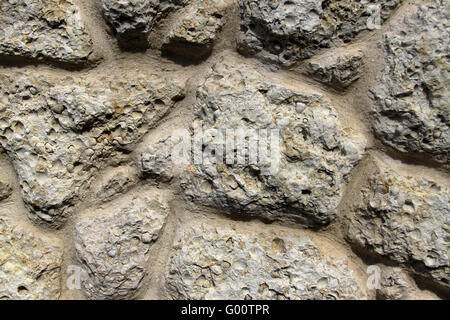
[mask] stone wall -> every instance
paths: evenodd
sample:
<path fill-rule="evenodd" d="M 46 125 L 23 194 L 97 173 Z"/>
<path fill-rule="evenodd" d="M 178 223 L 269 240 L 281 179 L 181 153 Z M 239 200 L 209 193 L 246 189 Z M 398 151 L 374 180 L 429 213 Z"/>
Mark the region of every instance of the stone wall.
<path fill-rule="evenodd" d="M 450 51 L 450 5 L 445 0 L 279 0 L 142 0 L 0 0 L 0 299 L 447 299 L 450 295 L 449 239 L 450 235 L 449 175 L 450 133 Z M 231 150 L 246 161 L 219 161 L 218 147 L 226 143 L 215 135 L 202 135 L 199 146 L 204 159 L 183 164 L 173 160 L 178 139 L 195 142 L 200 128 L 203 133 L 224 130 L 250 132 L 245 146 L 233 145 Z M 277 141 L 268 142 L 271 159 L 277 158 L 277 168 L 252 160 L 252 146 L 260 145 L 262 132 L 277 132 Z"/>

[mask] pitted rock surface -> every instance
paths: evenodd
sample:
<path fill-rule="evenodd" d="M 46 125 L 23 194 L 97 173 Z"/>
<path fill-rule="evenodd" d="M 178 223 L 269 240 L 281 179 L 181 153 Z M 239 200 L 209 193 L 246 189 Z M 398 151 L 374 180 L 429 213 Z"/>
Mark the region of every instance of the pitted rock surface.
<path fill-rule="evenodd" d="M 50 238 L 35 234 L 13 224 L 8 219 L 0 218 L 0 300 L 43 300 L 58 299 L 61 292 L 61 286 L 60 279 L 62 272 L 62 267 L 63 247 Z"/>
<path fill-rule="evenodd" d="M 381 75 L 372 89 L 370 94 L 374 103 L 374 128 L 379 138 L 386 144 L 403 153 L 416 153 L 429 155 L 438 162 L 448 165 L 450 149 L 450 109 L 449 105 L 450 67 L 449 51 L 450 43 L 450 4 L 445 1 L 433 1 L 425 5 L 406 17 L 403 22 L 391 27 L 389 32 L 384 35 L 381 45 L 385 55 L 384 67 Z"/>
<path fill-rule="evenodd" d="M 255 56 L 262 60 L 282 65 L 288 67 L 300 60 L 311 57 L 324 48 L 328 48 L 341 45 L 352 41 L 361 31 L 377 29 L 387 19 L 402 0 L 380 0 L 376 1 L 368 0 L 355 1 L 349 0 L 299 0 L 283 1 L 261 0 L 239 0 L 241 23 L 241 28 L 238 40 L 238 51 L 247 56 Z"/>
<path fill-rule="evenodd" d="M 398 267 L 382 267 L 381 277 L 379 287 L 376 292 L 377 299 L 384 300 L 438 300 L 437 296 L 431 292 L 418 289 L 414 281 L 405 271 Z"/>
<path fill-rule="evenodd" d="M 157 240 L 161 230 L 165 224 L 168 213 L 168 206 L 157 197 L 142 195 L 132 199 L 129 203 L 119 206 L 110 206 L 105 213 L 82 219 L 75 227 L 75 245 L 77 256 L 89 276 L 82 283 L 85 294 L 92 299 L 120 299 L 131 298 L 142 285 L 143 279 L 147 273 L 146 268 L 149 258 L 149 251 L 152 243 Z"/>
<path fill-rule="evenodd" d="M 342 125 L 335 110 L 325 97 L 313 92 L 294 91 L 283 86 L 265 81 L 264 76 L 252 70 L 224 62 L 213 67 L 205 82 L 197 91 L 197 112 L 199 123 L 205 133 L 209 129 L 262 129 L 273 130 L 279 133 L 279 151 L 270 146 L 271 159 L 280 158 L 279 164 L 273 161 L 267 165 L 260 162 L 253 164 L 246 160 L 244 164 L 237 163 L 236 156 L 233 164 L 219 163 L 208 163 L 204 158 L 203 165 L 189 165 L 181 181 L 188 198 L 205 205 L 236 211 L 246 215 L 254 215 L 267 219 L 295 219 L 306 225 L 326 225 L 337 217 L 337 207 L 341 200 L 347 176 L 360 159 L 364 151 L 364 139 Z M 209 140 L 204 139 L 202 147 L 222 145 L 224 149 L 225 142 L 217 137 Z M 269 142 L 273 133 L 268 133 Z"/>
<path fill-rule="evenodd" d="M 221 30 L 224 23 L 224 18 L 223 16 L 226 5 L 226 0 L 200 0 L 191 8 L 187 14 L 177 21 L 175 26 L 166 39 L 162 49 L 167 55 L 181 56 L 188 57 L 195 61 L 208 57 L 211 53 L 217 34 Z"/>
<path fill-rule="evenodd" d="M 138 164 L 141 176 L 147 178 L 151 178 L 167 182 L 171 180 L 174 177 L 173 170 L 172 153 L 173 149 L 173 145 L 171 139 L 167 137 L 167 139 L 162 140 L 151 146 L 147 147 L 145 151 L 141 153 L 139 157 Z"/>
<path fill-rule="evenodd" d="M 0 102 L 0 143 L 7 152 L 18 174 L 24 200 L 31 213 L 31 217 L 38 222 L 59 227 L 72 212 L 72 205 L 89 185 L 90 180 L 103 163 L 120 162 L 126 150 L 130 150 L 136 142 L 166 114 L 183 95 L 182 89 L 169 81 L 155 76 L 118 80 L 113 80 L 106 77 L 89 80 L 71 77 L 59 78 L 18 74 L 11 76 L 1 74 L 0 79 L 0 91 L 2 95 Z"/>
<path fill-rule="evenodd" d="M 45 59 L 59 62 L 75 64 L 85 63 L 88 59 L 93 50 L 92 40 L 85 27 L 81 17 L 80 9 L 70 0 L 2 0 L 0 4 L 0 55 L 30 58 L 41 60 Z"/>
<path fill-rule="evenodd" d="M 450 298 L 449 237 L 449 168 L 450 2 L 439 0 L 0 0 L 0 299 L 102 299 L 370 299 L 409 300 Z"/>
<path fill-rule="evenodd" d="M 369 176 L 367 185 L 363 190 L 363 200 L 351 217 L 348 228 L 348 236 L 351 242 L 364 250 L 383 256 L 408 267 L 417 273 L 426 277 L 440 285 L 450 287 L 450 272 L 449 249 L 450 213 L 449 192 L 448 187 L 427 179 L 417 179 L 401 175 L 393 171 L 380 166 L 376 174 Z"/>
<path fill-rule="evenodd" d="M 328 300 L 343 299 L 364 299 L 365 297 L 353 272 L 348 267 L 344 259 L 327 259 L 309 238 L 281 237 L 255 232 L 239 232 L 227 227 L 200 226 L 191 228 L 181 236 L 175 252 L 171 259 L 170 269 L 166 277 L 166 286 L 171 297 L 178 299 L 196 300 L 203 299 L 234 299 L 238 300 L 251 299 L 302 299 L 324 299 Z"/>
<path fill-rule="evenodd" d="M 142 49 L 148 47 L 148 36 L 157 21 L 165 16 L 171 11 L 178 9 L 187 3 L 187 0 L 154 0 L 150 1 L 132 0 L 99 0 L 99 4 L 105 20 L 112 26 L 118 40 L 120 46 L 126 49 L 138 48 Z"/>

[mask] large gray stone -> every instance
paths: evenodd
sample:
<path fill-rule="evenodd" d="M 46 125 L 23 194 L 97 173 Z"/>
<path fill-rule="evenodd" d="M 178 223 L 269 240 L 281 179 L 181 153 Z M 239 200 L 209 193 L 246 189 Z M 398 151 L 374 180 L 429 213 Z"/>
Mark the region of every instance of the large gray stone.
<path fill-rule="evenodd" d="M 181 57 L 186 57 L 194 61 L 200 60 L 206 58 L 211 54 L 217 35 L 220 31 L 224 23 L 224 11 L 226 4 L 226 0 L 201 0 L 194 3 L 186 15 L 181 16 L 176 22 L 174 27 L 169 34 L 166 39 L 162 49 L 165 54 Z"/>
<path fill-rule="evenodd" d="M 183 96 L 182 89 L 164 78 L 153 76 L 120 79 L 98 78 L 88 80 L 72 77 L 60 78 L 48 76 L 37 77 L 18 73 L 13 75 L 0 75 L 0 144 L 7 152 L 17 172 L 24 200 L 31 212 L 31 219 L 56 227 L 60 226 L 72 211 L 72 206 L 88 187 L 91 179 L 105 163 L 120 163 L 126 153 L 132 150 L 133 145 L 168 112 L 178 99 Z"/>
<path fill-rule="evenodd" d="M 450 66 L 449 54 L 450 40 L 450 4 L 446 1 L 431 1 L 409 15 L 400 23 L 393 26 L 384 36 L 381 45 L 385 56 L 383 72 L 372 88 L 370 95 L 374 102 L 374 128 L 377 135 L 384 143 L 403 153 L 425 154 L 442 163 L 448 164 L 450 148 L 450 110 L 449 106 Z"/>
<path fill-rule="evenodd" d="M 150 1 L 132 0 L 99 0 L 100 5 L 104 18 L 112 27 L 118 40 L 120 46 L 126 49 L 142 49 L 148 47 L 148 36 L 157 21 L 166 15 L 171 11 L 175 10 L 186 4 L 187 0 L 154 0 Z"/>
<path fill-rule="evenodd" d="M 283 1 L 261 0 L 239 0 L 241 23 L 241 29 L 238 41 L 238 49 L 243 55 L 255 56 L 262 60 L 280 64 L 284 66 L 289 66 L 301 59 L 309 58 L 322 49 L 340 45 L 352 41 L 361 31 L 374 29 L 383 23 L 402 0 L 362 0 L 358 1 L 348 0 L 299 0 Z"/>
<path fill-rule="evenodd" d="M 145 276 L 151 244 L 157 239 L 168 215 L 168 206 L 156 197 L 152 197 L 145 195 L 140 195 L 119 206 L 110 206 L 99 214 L 85 218 L 75 226 L 75 245 L 77 256 L 88 276 L 82 283 L 85 294 L 92 299 L 123 299 L 132 297 L 142 285 Z"/>
<path fill-rule="evenodd" d="M 450 216 L 449 189 L 445 186 L 424 178 L 418 179 L 401 175 L 380 164 L 373 173 L 368 174 L 367 183 L 362 190 L 362 198 L 361 203 L 357 205 L 349 220 L 348 233 L 349 240 L 360 249 L 389 259 L 409 268 L 413 271 L 443 286 L 450 287 L 450 275 L 449 248 Z"/>
<path fill-rule="evenodd" d="M 247 154 L 245 163 L 238 163 L 235 158 L 232 164 L 213 162 L 215 157 L 206 153 L 202 164 L 188 165 L 182 177 L 182 185 L 189 199 L 204 205 L 225 208 L 230 212 L 236 211 L 240 214 L 253 215 L 267 219 L 295 220 L 309 226 L 323 226 L 334 220 L 337 215 L 337 208 L 341 200 L 347 176 L 360 159 L 364 151 L 364 139 L 342 125 L 335 110 L 324 96 L 317 93 L 299 89 L 295 90 L 265 80 L 264 76 L 244 65 L 237 65 L 226 61 L 215 66 L 197 92 L 197 109 L 198 127 L 202 127 L 204 132 L 210 129 L 273 130 L 280 135 L 274 142 L 279 143 L 279 151 L 270 140 L 276 136 L 268 132 L 269 154 L 270 161 L 251 163 Z M 204 138 L 203 147 L 223 146 L 226 150 L 225 142 L 217 137 L 211 139 Z M 247 152 L 245 146 L 236 148 L 241 152 Z M 275 159 L 279 157 L 279 165 Z"/>
<path fill-rule="evenodd" d="M 343 258 L 328 259 L 308 237 L 299 238 L 294 236 L 262 233 L 251 231 L 237 231 L 227 227 L 198 226 L 190 228 L 179 236 L 175 251 L 171 258 L 170 265 L 166 278 L 166 287 L 171 298 L 192 300 L 205 299 L 231 299 L 236 300 L 255 299 L 364 299 L 365 295 L 362 291 L 359 283 Z"/>
<path fill-rule="evenodd" d="M 53 240 L 44 236 L 35 234 L 13 224 L 4 218 L 0 218 L 0 300 L 50 300 L 58 299 L 61 291 L 61 269 L 63 252 L 63 248 Z"/>
<path fill-rule="evenodd" d="M 66 63 L 73 63 L 77 64 L 86 62 L 93 50 L 92 41 L 85 28 L 81 18 L 79 8 L 70 0 L 2 0 L 0 4 L 0 55 L 51 60 Z"/>

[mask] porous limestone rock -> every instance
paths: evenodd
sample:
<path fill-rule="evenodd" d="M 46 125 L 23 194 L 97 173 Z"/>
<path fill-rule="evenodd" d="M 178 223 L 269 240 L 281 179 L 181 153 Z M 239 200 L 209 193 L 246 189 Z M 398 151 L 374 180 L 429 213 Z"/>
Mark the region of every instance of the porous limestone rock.
<path fill-rule="evenodd" d="M 0 55 L 31 58 L 36 59 L 44 59 L 67 63 L 77 64 L 86 62 L 93 50 L 92 41 L 82 22 L 79 8 L 70 0 L 2 0 L 0 4 Z"/>
<path fill-rule="evenodd" d="M 376 291 L 376 298 L 380 300 L 439 300 L 438 296 L 431 292 L 426 290 L 420 290 L 417 286 L 414 281 L 402 268 L 396 267 L 389 267 L 383 266 L 379 269 L 381 270 L 379 287 Z"/>
<path fill-rule="evenodd" d="M 450 62 L 449 56 L 450 38 L 450 4 L 446 1 L 431 1 L 406 17 L 402 22 L 392 27 L 384 36 L 381 44 L 385 55 L 384 66 L 381 75 L 372 88 L 370 95 L 374 102 L 374 129 L 380 139 L 386 144 L 401 152 L 425 154 L 431 155 L 436 161 L 449 164 L 450 140 L 450 114 L 449 110 Z"/>
<path fill-rule="evenodd" d="M 225 151 L 227 157 L 234 156 L 234 160 L 231 164 L 226 160 L 213 162 L 215 157 L 206 152 L 202 163 L 188 166 L 182 177 L 182 184 L 188 198 L 204 205 L 229 209 L 226 211 L 247 215 L 253 215 L 267 219 L 295 220 L 309 226 L 323 226 L 334 220 L 337 215 L 337 207 L 341 200 L 347 176 L 360 159 L 364 151 L 364 139 L 341 124 L 335 110 L 321 93 L 290 89 L 282 84 L 267 82 L 263 75 L 244 65 L 232 64 L 226 61 L 215 66 L 197 92 L 197 126 L 203 128 L 203 132 L 207 133 L 209 129 L 217 129 L 225 135 L 231 135 L 224 130 L 240 129 L 250 135 L 250 142 L 259 133 L 259 146 L 263 146 L 265 141 L 269 146 L 267 153 L 269 160 L 252 162 L 247 154 L 244 162 L 238 163 L 234 147 L 241 155 L 249 150 L 246 144 L 229 148 L 224 140 L 218 137 L 203 139 L 203 149 L 222 147 Z M 252 153 L 259 153 L 260 161 L 264 152 L 258 150 Z M 262 129 L 268 135 L 265 140 Z"/>
<path fill-rule="evenodd" d="M 148 36 L 157 20 L 165 16 L 171 11 L 175 10 L 187 3 L 187 0 L 154 0 L 150 1 L 134 0 L 99 0 L 102 13 L 105 19 L 112 27 L 118 40 L 120 46 L 126 49 L 133 49 L 146 48 L 148 45 Z"/>
<path fill-rule="evenodd" d="M 376 29 L 386 20 L 402 0 L 363 0 L 359 1 L 347 0 L 297 0 L 283 1 L 261 0 L 239 0 L 241 23 L 241 28 L 238 40 L 238 50 L 243 54 L 249 56 L 255 56 L 263 60 L 286 66 L 290 66 L 299 60 L 309 58 L 324 48 L 328 48 L 350 42 L 360 31 Z"/>
<path fill-rule="evenodd" d="M 201 299 L 328 299 L 364 299 L 365 297 L 355 276 L 348 267 L 345 259 L 327 259 L 308 237 L 300 238 L 287 235 L 280 237 L 275 234 L 267 234 L 255 232 L 240 232 L 227 227 L 200 226 L 191 228 L 180 235 L 166 277 L 166 287 L 170 296 L 176 299 L 196 300 Z"/>
<path fill-rule="evenodd" d="M 409 279 L 405 272 L 400 268 L 389 268 L 387 267 L 383 269 L 381 276 L 380 288 L 377 291 L 377 298 L 384 300 L 401 300 L 405 298 L 408 294 L 408 290 L 410 290 L 411 284 Z"/>
<path fill-rule="evenodd" d="M 89 79 L 70 77 L 60 78 L 49 76 L 34 76 L 18 73 L 10 75 L 0 74 L 0 145 L 5 149 L 15 168 L 18 175 L 24 201 L 30 210 L 31 216 L 35 221 L 56 227 L 60 226 L 71 213 L 73 203 L 87 188 L 92 177 L 104 163 L 120 162 L 126 153 L 131 151 L 134 144 L 169 111 L 176 101 L 183 97 L 182 89 L 168 80 L 157 76 L 139 76 L 116 80 L 105 77 Z"/>
<path fill-rule="evenodd" d="M 222 28 L 224 21 L 223 17 L 224 9 L 226 4 L 224 0 L 201 0 L 194 3 L 187 14 L 177 21 L 175 26 L 166 39 L 162 49 L 164 53 L 170 55 L 187 57 L 193 60 L 199 60 L 208 57 L 211 53 L 217 34 Z"/>
<path fill-rule="evenodd" d="M 0 201 L 7 199 L 11 195 L 12 191 L 12 188 L 9 183 L 7 183 L 0 181 Z"/>
<path fill-rule="evenodd" d="M 84 218 L 75 226 L 75 246 L 78 258 L 88 275 L 82 282 L 84 292 L 90 299 L 123 299 L 132 297 L 141 286 L 147 272 L 146 268 L 149 258 L 149 251 L 152 243 L 156 241 L 165 223 L 168 213 L 167 205 L 155 196 L 139 195 L 120 206 L 110 206 L 102 213 Z"/>
<path fill-rule="evenodd" d="M 25 230 L 13 224 L 5 218 L 0 218 L 0 300 L 41 300 L 58 299 L 61 291 L 60 282 L 63 248 L 57 244 L 51 239 Z"/>
<path fill-rule="evenodd" d="M 337 50 L 331 51 L 324 55 L 315 57 L 306 62 L 306 74 L 310 76 L 318 81 L 336 88 L 339 89 L 345 88 L 349 86 L 354 82 L 360 78 L 364 64 L 364 55 L 361 50 L 355 49 L 357 50 Z"/>
<path fill-rule="evenodd" d="M 449 169 L 450 1 L 437 0 L 0 0 L 0 300 L 7 299 L 345 299 L 437 299 L 450 297 L 449 237 L 450 233 Z M 187 85 L 187 100 L 179 104 L 185 93 L 178 83 Z M 101 55 L 97 48 L 106 54 L 104 63 L 94 65 Z M 172 206 L 176 215 L 168 219 Z"/>
<path fill-rule="evenodd" d="M 418 179 L 401 175 L 381 165 L 367 179 L 367 184 L 362 190 L 362 199 L 360 204 L 356 205 L 354 212 L 350 217 L 347 234 L 350 241 L 360 249 L 385 257 L 409 268 L 414 272 L 428 278 L 440 285 L 450 287 L 450 275 L 449 246 L 448 236 L 450 231 L 450 216 L 449 193 L 448 188 L 433 181 L 422 178 Z"/>
<path fill-rule="evenodd" d="M 141 175 L 146 178 L 151 178 L 159 180 L 166 182 L 170 181 L 173 177 L 172 166 L 172 161 L 171 157 L 172 153 L 172 145 L 171 140 L 168 138 L 159 142 L 146 148 L 146 150 L 140 154 L 139 158 L 138 163 Z"/>

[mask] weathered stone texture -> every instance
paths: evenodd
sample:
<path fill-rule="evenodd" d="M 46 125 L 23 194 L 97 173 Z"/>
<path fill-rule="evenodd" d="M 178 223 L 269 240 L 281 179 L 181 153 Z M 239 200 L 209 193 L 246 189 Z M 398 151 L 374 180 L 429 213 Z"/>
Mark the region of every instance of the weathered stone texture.
<path fill-rule="evenodd" d="M 260 0 L 240 0 L 241 30 L 238 40 L 238 50 L 246 56 L 255 56 L 263 60 L 287 66 L 291 65 L 299 60 L 309 58 L 322 49 L 340 45 L 352 41 L 361 31 L 374 29 L 388 18 L 392 12 L 402 0 L 381 0 L 377 1 L 365 0 L 358 1 L 346 0 L 302 0 L 282 1 Z"/>
<path fill-rule="evenodd" d="M 166 277 L 166 286 L 171 297 L 178 299 L 238 299 L 361 299 L 365 297 L 352 271 L 348 269 L 345 259 L 327 259 L 308 237 L 298 238 L 291 236 L 280 237 L 256 232 L 239 232 L 227 227 L 200 226 L 191 228 L 181 235 L 174 254 L 171 259 L 169 272 Z"/>
<path fill-rule="evenodd" d="M 82 283 L 85 294 L 92 299 L 123 299 L 132 297 L 142 285 L 143 279 L 147 273 L 146 269 L 149 258 L 149 251 L 152 243 L 156 241 L 165 223 L 168 213 L 167 205 L 156 197 L 143 195 L 133 198 L 130 202 L 118 207 L 112 206 L 107 208 L 107 212 L 85 218 L 75 226 L 75 246 L 78 258 L 89 275 Z"/>
<path fill-rule="evenodd" d="M 49 0 L 45 1 L 39 0 L 5 0 L 0 2 L 0 55 L 25 57 L 29 58 L 46 59 L 60 62 L 76 64 L 86 62 L 93 50 L 92 41 L 82 22 L 79 8 L 70 0 Z"/>
<path fill-rule="evenodd" d="M 171 141 L 168 137 L 167 139 L 160 141 L 153 145 L 148 147 L 145 151 L 141 153 L 139 157 L 138 164 L 141 176 L 147 178 L 151 178 L 159 180 L 166 182 L 170 181 L 174 176 L 172 168 L 172 145 Z"/>
<path fill-rule="evenodd" d="M 187 57 L 193 60 L 199 60 L 209 56 L 213 48 L 214 42 L 224 23 L 223 15 L 226 4 L 224 0 L 200 0 L 189 10 L 187 14 L 177 21 L 175 26 L 166 39 L 162 49 L 165 54 Z"/>
<path fill-rule="evenodd" d="M 177 9 L 186 4 L 188 0 L 158 0 L 148 1 L 126 0 L 99 0 L 102 12 L 105 19 L 112 27 L 118 40 L 120 46 L 127 49 L 146 48 L 148 45 L 148 36 L 157 21 L 168 14 L 169 12 Z"/>
<path fill-rule="evenodd" d="M 367 185 L 363 190 L 363 199 L 351 217 L 348 228 L 348 237 L 350 241 L 362 249 L 387 258 L 401 264 L 443 286 L 450 287 L 450 279 L 449 244 L 448 238 L 450 230 L 450 215 L 449 192 L 447 187 L 426 179 L 419 179 L 403 176 L 389 169 L 385 169 L 381 166 L 374 175 L 369 176 Z"/>
<path fill-rule="evenodd" d="M 439 0 L 49 0 L 0 0 L 0 299 L 233 299 L 437 299 L 450 297 L 450 199 L 449 195 L 450 105 L 450 1 Z"/>
<path fill-rule="evenodd" d="M 364 65 L 364 53 L 360 50 L 344 50 L 342 51 L 337 50 L 327 53 L 326 55 L 317 57 L 306 62 L 306 74 L 310 76 L 318 81 L 336 88 L 342 89 L 347 87 L 360 78 Z"/>
<path fill-rule="evenodd" d="M 439 300 L 439 297 L 429 291 L 419 289 L 412 278 L 401 268 L 397 267 L 390 267 L 382 266 L 381 269 L 382 270 L 380 282 L 380 287 L 376 291 L 376 298 L 380 300 Z"/>
<path fill-rule="evenodd" d="M 374 85 L 370 94 L 374 103 L 374 115 L 375 119 L 374 128 L 379 138 L 386 144 L 401 152 L 427 154 L 439 162 L 448 164 L 450 148 L 450 110 L 449 106 L 450 66 L 449 54 L 450 40 L 450 4 L 446 1 L 431 1 L 405 18 L 402 22 L 391 27 L 389 32 L 384 35 L 381 45 L 385 55 L 384 66 L 381 75 Z"/>
<path fill-rule="evenodd" d="M 406 298 L 410 289 L 411 291 L 411 285 L 410 281 L 406 275 L 401 268 L 383 268 L 381 280 L 380 287 L 377 291 L 377 298 L 383 300 L 402 300 Z"/>
<path fill-rule="evenodd" d="M 12 224 L 4 218 L 0 218 L 0 300 L 39 300 L 58 299 L 61 291 L 60 282 L 63 248 L 50 239 L 24 230 L 19 227 Z"/>
<path fill-rule="evenodd" d="M 169 111 L 176 101 L 183 96 L 182 89 L 163 78 L 152 77 L 117 80 L 102 78 L 87 80 L 69 77 L 60 79 L 44 76 L 37 77 L 21 74 L 9 75 L 0 75 L 0 143 L 7 152 L 18 174 L 24 200 L 31 211 L 31 217 L 39 222 L 59 226 L 71 212 L 71 206 L 89 185 L 90 178 L 102 167 L 102 163 L 119 161 L 123 156 L 123 151 L 130 150 L 135 143 Z"/>
<path fill-rule="evenodd" d="M 334 220 L 337 214 L 337 207 L 341 200 L 347 176 L 358 162 L 364 151 L 364 141 L 349 128 L 345 128 L 339 120 L 335 110 L 321 94 L 291 90 L 282 85 L 265 82 L 264 76 L 247 67 L 230 64 L 226 61 L 213 67 L 204 84 L 198 89 L 196 111 L 204 132 L 209 129 L 272 129 L 279 132 L 280 151 L 274 147 L 268 153 L 272 162 L 268 165 L 260 162 L 253 164 L 248 161 L 239 165 L 236 160 L 231 165 L 218 163 L 214 164 L 213 159 L 204 159 L 203 164 L 189 166 L 182 178 L 182 184 L 189 198 L 202 204 L 223 208 L 248 215 L 252 214 L 268 219 L 295 219 L 307 225 L 325 225 Z M 204 147 L 208 146 L 214 148 L 218 145 L 225 145 L 224 141 L 216 137 L 203 142 Z M 275 160 L 277 156 L 281 160 L 278 166 Z"/>

